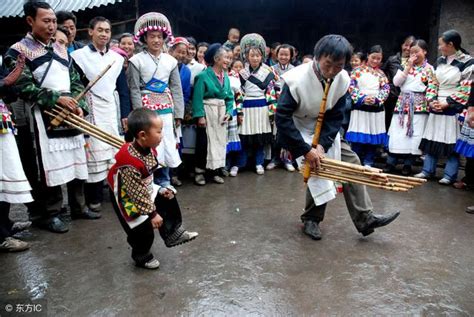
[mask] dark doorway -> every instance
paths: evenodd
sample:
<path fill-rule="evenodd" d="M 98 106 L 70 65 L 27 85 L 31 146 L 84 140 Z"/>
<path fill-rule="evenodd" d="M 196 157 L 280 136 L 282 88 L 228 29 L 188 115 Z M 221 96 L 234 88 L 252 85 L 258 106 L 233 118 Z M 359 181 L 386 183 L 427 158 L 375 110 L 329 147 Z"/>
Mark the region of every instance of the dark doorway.
<path fill-rule="evenodd" d="M 182 35 L 193 35 L 198 41 L 221 42 L 226 40 L 228 29 L 233 26 L 238 27 L 243 35 L 254 31 L 263 35 L 268 45 L 276 41 L 290 43 L 299 48 L 302 53 L 311 53 L 315 42 L 322 36 L 329 33 L 337 33 L 346 36 L 356 49 L 364 50 L 375 44 L 381 44 L 387 55 L 397 51 L 403 38 L 411 33 L 431 42 L 430 29 L 435 28 L 439 15 L 439 1 L 435 0 L 390 0 L 386 1 L 356 0 L 334 0 L 318 1 L 276 0 L 272 1 L 254 0 L 246 0 L 230 1 L 226 0 L 186 1 L 167 1 L 141 0 L 139 8 L 140 13 L 159 10 L 170 18 L 175 34 Z"/>

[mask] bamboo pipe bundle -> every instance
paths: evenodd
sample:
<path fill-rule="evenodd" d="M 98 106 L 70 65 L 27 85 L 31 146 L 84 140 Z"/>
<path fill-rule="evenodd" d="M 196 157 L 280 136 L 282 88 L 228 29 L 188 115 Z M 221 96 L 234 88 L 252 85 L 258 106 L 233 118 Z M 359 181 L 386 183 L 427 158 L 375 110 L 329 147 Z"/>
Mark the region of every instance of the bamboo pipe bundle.
<path fill-rule="evenodd" d="M 405 192 L 426 182 L 426 180 L 412 177 L 407 177 L 396 175 L 383 173 L 380 169 L 357 165 L 328 158 L 321 159 L 321 166 L 319 170 L 315 171 L 311 171 L 311 176 L 315 177 L 319 177 L 335 181 L 346 183 L 354 183 L 397 192 Z"/>
<path fill-rule="evenodd" d="M 102 78 L 113 65 L 115 62 L 114 60 L 111 64 L 107 65 L 107 67 L 94 79 L 88 83 L 87 87 L 78 95 L 74 98 L 77 102 L 78 101 L 84 97 L 88 91 L 90 91 L 93 86 Z M 50 122 L 51 126 L 56 127 L 60 125 L 61 123 L 71 112 L 69 109 L 64 108 L 60 108 L 61 110 L 61 115 L 56 115 L 58 116 L 53 117 L 52 121 Z"/>
<path fill-rule="evenodd" d="M 99 133 L 107 135 L 105 136 L 114 142 L 122 144 L 125 142 L 122 139 L 114 135 L 108 133 L 100 129 L 86 120 L 72 113 L 70 113 L 66 115 L 62 112 L 62 108 L 56 105 L 53 109 L 53 113 L 63 118 L 64 119 L 66 118 L 73 123 L 80 126 L 84 126 L 90 129 L 91 130 L 97 130 Z"/>
<path fill-rule="evenodd" d="M 77 129 L 84 133 L 89 135 L 97 139 L 118 149 L 126 142 L 90 124 L 84 124 L 77 120 L 71 115 L 64 117 L 63 118 L 61 113 L 62 121 L 72 127 Z M 57 110 L 53 110 L 54 113 L 45 110 L 45 114 L 55 118 L 59 115 Z"/>

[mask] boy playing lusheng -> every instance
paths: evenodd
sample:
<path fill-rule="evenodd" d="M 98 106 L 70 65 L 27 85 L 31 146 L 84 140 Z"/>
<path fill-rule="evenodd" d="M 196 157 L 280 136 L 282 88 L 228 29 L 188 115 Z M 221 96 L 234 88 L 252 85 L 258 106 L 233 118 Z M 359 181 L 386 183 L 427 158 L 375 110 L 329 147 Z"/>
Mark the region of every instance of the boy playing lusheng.
<path fill-rule="evenodd" d="M 195 239 L 199 233 L 185 231 L 181 226 L 182 220 L 180 208 L 173 191 L 163 187 L 157 190 L 158 186 L 153 184 L 153 173 L 158 167 L 157 154 L 155 149 L 161 141 L 163 121 L 154 111 L 144 108 L 133 110 L 128 119 L 128 129 L 134 137 L 134 142 L 125 144 L 116 155 L 116 162 L 109 171 L 108 182 L 114 198 L 113 202 L 114 208 L 123 227 L 127 234 L 127 240 L 132 248 L 132 256 L 137 266 L 149 269 L 155 269 L 159 268 L 159 262 L 150 251 L 154 238 L 154 229 L 159 229 L 160 234 L 167 247 L 172 247 Z"/>

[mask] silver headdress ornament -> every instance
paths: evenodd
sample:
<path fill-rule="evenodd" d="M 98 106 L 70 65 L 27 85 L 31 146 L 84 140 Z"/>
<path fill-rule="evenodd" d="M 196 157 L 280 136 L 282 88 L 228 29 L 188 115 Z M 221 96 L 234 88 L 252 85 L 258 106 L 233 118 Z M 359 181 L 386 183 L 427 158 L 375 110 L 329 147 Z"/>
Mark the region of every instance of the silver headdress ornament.
<path fill-rule="evenodd" d="M 134 42 L 143 44 L 141 39 L 144 34 L 149 31 L 159 31 L 163 32 L 165 38 L 169 40 L 173 39 L 172 31 L 170 23 L 167 17 L 161 13 L 155 12 L 150 12 L 143 15 L 139 18 L 135 24 L 134 31 Z"/>
<path fill-rule="evenodd" d="M 250 50 L 251 49 L 258 49 L 261 53 L 264 61 L 266 58 L 266 53 L 265 51 L 266 47 L 266 43 L 264 39 L 260 34 L 254 33 L 249 33 L 251 34 L 247 34 L 241 39 L 240 43 L 241 49 L 241 59 L 246 61 L 246 57 Z"/>

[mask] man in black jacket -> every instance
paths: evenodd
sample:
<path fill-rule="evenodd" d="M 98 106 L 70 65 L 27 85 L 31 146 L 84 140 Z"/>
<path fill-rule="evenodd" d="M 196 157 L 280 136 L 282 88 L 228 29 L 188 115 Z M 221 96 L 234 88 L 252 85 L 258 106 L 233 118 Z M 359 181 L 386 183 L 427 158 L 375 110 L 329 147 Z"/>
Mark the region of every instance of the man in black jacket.
<path fill-rule="evenodd" d="M 284 147 L 288 148 L 294 157 L 304 156 L 310 164 L 312 169 L 319 169 L 321 158 L 340 146 L 341 157 L 342 161 L 360 165 L 360 160 L 345 141 L 340 142 L 339 135 L 347 109 L 348 90 L 350 78 L 343 68 L 346 60 L 350 59 L 352 51 L 349 44 L 345 38 L 339 35 L 326 35 L 315 45 L 313 62 L 301 65 L 289 71 L 282 76 L 285 82 L 279 101 L 276 114 L 277 140 Z M 349 212 L 357 230 L 365 236 L 373 233 L 374 229 L 388 224 L 398 217 L 399 211 L 386 216 L 374 215 L 372 211 L 373 207 L 365 186 L 353 184 L 344 185 L 344 195 Z M 331 193 L 334 187 L 331 182 L 325 188 L 322 179 L 309 180 L 306 196 L 306 204 L 305 211 L 301 218 L 304 224 L 303 232 L 315 240 L 322 239 L 319 224 L 324 218 L 326 203 L 335 197 L 335 193 Z M 319 142 L 316 148 L 312 148 L 310 144 L 319 111 L 319 105 L 323 95 L 323 88 L 330 79 L 332 83 L 327 98 L 326 110 Z M 318 180 L 322 186 L 317 186 Z"/>

